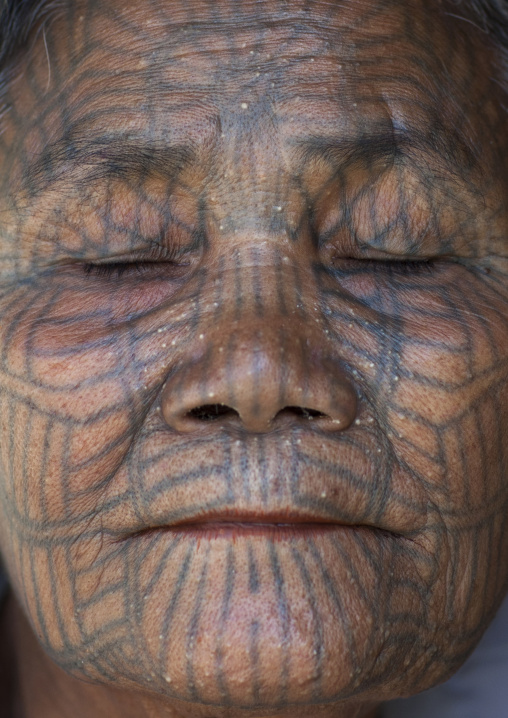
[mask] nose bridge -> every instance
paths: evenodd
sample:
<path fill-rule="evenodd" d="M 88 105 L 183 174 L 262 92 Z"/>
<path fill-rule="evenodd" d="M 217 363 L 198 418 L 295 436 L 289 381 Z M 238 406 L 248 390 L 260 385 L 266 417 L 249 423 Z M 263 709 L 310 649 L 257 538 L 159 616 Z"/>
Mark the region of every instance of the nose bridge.
<path fill-rule="evenodd" d="M 223 263 L 222 278 L 226 312 L 232 312 L 235 321 L 247 322 L 270 318 L 272 322 L 287 315 L 296 309 L 296 296 L 295 275 L 299 275 L 295 259 L 290 256 L 290 247 L 288 242 L 281 247 L 274 247 L 266 240 L 261 240 L 259 244 L 236 248 Z M 311 294 L 311 288 L 307 281 L 305 289 L 305 294 Z"/>
<path fill-rule="evenodd" d="M 318 308 L 314 284 L 309 272 L 304 275 L 291 251 L 290 243 L 275 247 L 263 240 L 256 245 L 239 246 L 223 261 L 219 280 L 222 287 L 222 300 L 208 342 L 209 347 L 222 343 L 227 348 L 223 363 L 228 365 L 227 371 L 232 380 L 232 390 L 252 377 L 252 387 L 266 388 L 269 383 L 274 386 L 264 397 L 265 402 L 275 400 L 274 395 L 282 393 L 286 384 L 298 381 L 297 364 L 305 360 L 306 356 L 321 354 L 324 345 L 312 335 L 320 330 L 310 325 L 317 324 L 316 318 L 308 316 L 309 307 Z"/>
<path fill-rule="evenodd" d="M 296 367 L 304 358 L 301 343 L 310 344 L 302 317 L 304 300 L 297 302 L 294 279 L 295 268 L 291 263 L 289 255 L 276 251 L 269 252 L 263 247 L 248 248 L 243 257 L 239 251 L 232 257 L 234 264 L 225 282 L 225 310 L 217 327 L 218 336 L 228 336 L 227 369 L 229 384 L 229 399 L 233 406 L 249 407 L 254 415 L 273 416 L 285 400 L 288 386 L 302 383 L 301 371 Z M 310 294 L 310 286 L 305 291 Z"/>
<path fill-rule="evenodd" d="M 261 242 L 256 246 L 239 246 L 228 256 L 215 263 L 217 277 L 207 285 L 220 290 L 220 301 L 214 303 L 217 310 L 207 329 L 202 332 L 196 342 L 190 342 L 188 355 L 181 358 L 181 370 L 173 373 L 164 390 L 163 413 L 169 425 L 178 430 L 199 430 L 207 420 L 234 422 L 245 430 L 256 432 L 270 431 L 275 422 L 317 419 L 330 428 L 346 428 L 355 416 L 356 397 L 339 364 L 330 359 L 331 352 L 323 323 L 319 316 L 316 293 L 311 273 L 300 268 L 288 245 L 273 250 L 267 242 Z"/>

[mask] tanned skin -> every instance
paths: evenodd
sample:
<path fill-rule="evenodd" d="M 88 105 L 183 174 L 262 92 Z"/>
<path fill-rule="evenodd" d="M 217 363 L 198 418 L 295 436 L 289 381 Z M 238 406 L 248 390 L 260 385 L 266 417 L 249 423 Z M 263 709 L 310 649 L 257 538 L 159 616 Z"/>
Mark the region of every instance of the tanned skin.
<path fill-rule="evenodd" d="M 506 593 L 508 574 L 508 144 L 505 93 L 489 42 L 473 25 L 446 14 L 446 4 L 428 0 L 92 1 L 69 2 L 17 58 L 3 97 L 0 144 L 0 547 L 14 593 L 3 617 L 17 676 L 11 713 L 22 718 L 73 718 L 365 717 L 389 698 L 413 694 L 449 677 L 473 650 Z"/>

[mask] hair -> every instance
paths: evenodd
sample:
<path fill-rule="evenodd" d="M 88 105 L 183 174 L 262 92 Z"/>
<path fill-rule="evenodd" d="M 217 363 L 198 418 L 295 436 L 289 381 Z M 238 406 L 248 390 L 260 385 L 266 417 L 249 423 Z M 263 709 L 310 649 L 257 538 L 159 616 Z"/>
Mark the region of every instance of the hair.
<path fill-rule="evenodd" d="M 0 0 L 0 80 L 9 60 L 26 42 L 30 34 L 35 27 L 40 26 L 51 19 L 62 4 L 61 0 Z M 465 18 L 473 21 L 496 42 L 503 55 L 505 65 L 508 69 L 508 0 L 448 0 L 456 6 L 458 12 L 465 11 Z"/>
<path fill-rule="evenodd" d="M 468 9 L 479 21 L 480 26 L 499 43 L 501 48 L 508 52 L 508 0 L 455 0 L 458 6 Z"/>
<path fill-rule="evenodd" d="M 20 48 L 27 42 L 29 36 L 34 28 L 50 18 L 57 8 L 57 4 L 52 0 L 0 0 L 0 74 L 4 71 L 9 60 L 15 53 Z"/>

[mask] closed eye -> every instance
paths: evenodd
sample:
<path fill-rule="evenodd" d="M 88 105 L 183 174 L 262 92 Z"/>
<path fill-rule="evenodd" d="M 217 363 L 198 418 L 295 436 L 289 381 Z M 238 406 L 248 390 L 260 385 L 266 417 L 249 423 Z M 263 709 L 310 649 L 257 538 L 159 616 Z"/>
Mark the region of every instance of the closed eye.
<path fill-rule="evenodd" d="M 152 262 L 119 262 L 99 263 L 97 264 L 91 263 L 83 265 L 83 271 L 86 276 L 95 276 L 108 279 L 111 278 L 119 279 L 126 274 L 141 274 L 146 271 L 152 269 L 156 263 Z"/>
<path fill-rule="evenodd" d="M 146 272 L 156 269 L 162 269 L 171 266 L 186 266 L 181 263 L 176 261 L 177 255 L 176 251 L 155 245 L 151 251 L 138 259 L 126 260 L 115 262 L 107 261 L 86 263 L 82 265 L 85 276 L 90 277 L 95 277 L 107 279 L 118 279 L 130 275 L 141 275 Z"/>
<path fill-rule="evenodd" d="M 387 276 L 412 276 L 426 274 L 431 274 L 437 270 L 437 263 L 433 260 L 429 259 L 415 260 L 394 260 L 372 259 L 353 259 L 339 258 L 334 264 L 334 271 L 347 275 L 363 273 L 382 273 Z"/>
<path fill-rule="evenodd" d="M 383 261 L 370 260 L 366 260 L 370 263 L 375 264 L 376 269 L 382 269 L 382 271 L 392 274 L 404 275 L 404 276 L 424 273 L 431 274 L 435 269 L 435 263 L 430 260 L 422 260 L 418 261 L 414 260 L 406 261 L 382 260 Z"/>

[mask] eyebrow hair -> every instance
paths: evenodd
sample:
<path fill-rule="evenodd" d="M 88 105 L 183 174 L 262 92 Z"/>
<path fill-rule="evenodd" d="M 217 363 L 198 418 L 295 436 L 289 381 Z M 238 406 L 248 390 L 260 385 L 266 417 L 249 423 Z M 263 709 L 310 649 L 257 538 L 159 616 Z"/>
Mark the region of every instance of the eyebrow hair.
<path fill-rule="evenodd" d="M 130 176 L 138 178 L 158 176 L 167 181 L 176 182 L 182 171 L 197 161 L 197 150 L 190 144 L 177 144 L 172 146 L 162 142 L 147 141 L 143 136 L 109 133 L 93 137 L 76 137 L 75 133 L 64 136 L 46 147 L 40 156 L 25 168 L 22 177 L 22 187 L 32 199 L 51 188 L 54 183 L 63 181 L 73 188 L 112 178 L 124 179 Z M 320 157 L 342 171 L 358 165 L 372 164 L 381 161 L 393 164 L 397 159 L 410 157 L 416 150 L 431 160 L 441 175 L 461 184 L 471 186 L 466 179 L 477 164 L 476 152 L 461 137 L 451 136 L 444 130 L 425 134 L 414 130 L 389 129 L 385 126 L 355 137 L 333 136 L 311 136 L 291 140 L 289 144 L 298 161 L 305 163 L 313 157 Z"/>
<path fill-rule="evenodd" d="M 56 182 L 63 181 L 76 186 L 111 178 L 141 177 L 158 176 L 167 180 L 176 180 L 179 174 L 195 160 L 196 152 L 190 145 L 178 144 L 172 146 L 159 142 L 147 141 L 141 137 L 112 134 L 106 134 L 96 137 L 75 139 L 67 135 L 47 146 L 39 157 L 25 168 L 22 177 L 23 187 L 32 198 L 47 190 Z"/>
<path fill-rule="evenodd" d="M 297 157 L 304 163 L 315 157 L 321 158 L 343 169 L 382 161 L 392 164 L 398 159 L 411 157 L 415 160 L 415 152 L 432 161 L 435 167 L 445 176 L 466 183 L 466 178 L 478 164 L 478 155 L 475 147 L 470 145 L 466 140 L 456 133 L 452 136 L 443 128 L 435 127 L 431 133 L 425 133 L 412 129 L 389 129 L 385 127 L 353 138 L 345 138 L 341 136 L 311 137 L 294 140 L 292 144 Z"/>

